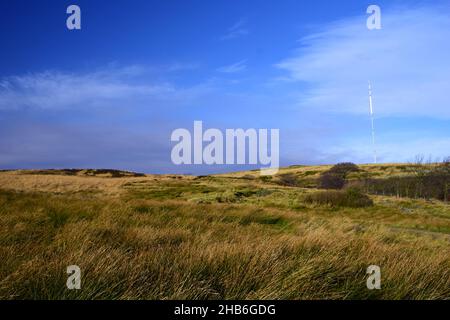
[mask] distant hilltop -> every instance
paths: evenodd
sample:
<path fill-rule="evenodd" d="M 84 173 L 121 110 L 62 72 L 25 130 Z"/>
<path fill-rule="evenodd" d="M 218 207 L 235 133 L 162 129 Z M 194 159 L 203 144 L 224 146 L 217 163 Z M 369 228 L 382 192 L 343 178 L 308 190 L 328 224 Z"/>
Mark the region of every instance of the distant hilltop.
<path fill-rule="evenodd" d="M 126 171 L 113 169 L 35 169 L 33 170 L 0 170 L 4 172 L 9 171 L 15 171 L 26 174 L 49 175 L 55 175 L 78 176 L 108 177 L 116 178 L 127 177 L 143 177 L 147 176 L 143 173 L 139 173 L 130 171 Z"/>

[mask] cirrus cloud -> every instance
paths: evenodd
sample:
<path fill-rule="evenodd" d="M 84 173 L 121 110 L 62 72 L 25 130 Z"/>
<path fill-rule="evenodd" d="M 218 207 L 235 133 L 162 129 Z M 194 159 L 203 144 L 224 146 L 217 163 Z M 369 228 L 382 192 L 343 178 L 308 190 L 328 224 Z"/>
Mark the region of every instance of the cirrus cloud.
<path fill-rule="evenodd" d="M 167 81 L 161 80 L 161 76 L 154 76 L 157 80 L 148 75 L 144 67 L 131 66 L 122 68 L 109 68 L 97 71 L 82 73 L 71 73 L 49 70 L 41 72 L 10 76 L 0 79 L 0 110 L 15 110 L 23 108 L 29 108 L 46 110 L 59 109 L 71 109 L 106 107 L 111 108 L 125 106 L 144 106 L 161 105 L 161 102 L 186 102 L 208 93 L 212 88 L 211 84 L 207 82 L 196 84 L 189 87 L 181 87 Z"/>

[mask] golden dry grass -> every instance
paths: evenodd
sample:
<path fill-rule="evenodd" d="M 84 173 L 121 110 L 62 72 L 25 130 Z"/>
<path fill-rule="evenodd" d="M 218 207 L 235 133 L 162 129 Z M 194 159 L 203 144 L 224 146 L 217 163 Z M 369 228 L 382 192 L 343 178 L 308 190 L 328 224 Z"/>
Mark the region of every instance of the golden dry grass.
<path fill-rule="evenodd" d="M 250 173 L 199 178 L 175 176 L 154 176 L 118 178 L 48 175 L 39 175 L 28 172 L 1 172 L 0 180 L 0 298 L 5 299 L 450 299 L 450 205 L 437 201 L 414 200 L 372 196 L 375 206 L 366 208 L 333 208 L 303 203 L 304 195 L 316 190 L 283 186 L 254 177 L 249 179 Z M 371 264 L 380 265 L 382 274 L 382 290 L 367 290 L 365 269 Z M 82 290 L 66 289 L 66 266 L 74 264 L 80 266 L 82 273 Z M 320 170 L 324 168 L 301 167 L 302 172 Z"/>

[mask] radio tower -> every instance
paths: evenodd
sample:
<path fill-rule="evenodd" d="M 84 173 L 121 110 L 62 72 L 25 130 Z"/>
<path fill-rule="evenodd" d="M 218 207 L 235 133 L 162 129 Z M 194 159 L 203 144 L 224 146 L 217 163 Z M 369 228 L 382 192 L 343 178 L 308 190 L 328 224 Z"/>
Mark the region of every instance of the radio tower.
<path fill-rule="evenodd" d="M 373 147 L 374 161 L 375 165 L 377 162 L 377 155 L 375 143 L 375 137 L 374 118 L 373 108 L 372 95 L 372 89 L 370 81 L 368 82 L 369 98 L 369 103 L 370 111 L 371 123 L 372 143 Z"/>

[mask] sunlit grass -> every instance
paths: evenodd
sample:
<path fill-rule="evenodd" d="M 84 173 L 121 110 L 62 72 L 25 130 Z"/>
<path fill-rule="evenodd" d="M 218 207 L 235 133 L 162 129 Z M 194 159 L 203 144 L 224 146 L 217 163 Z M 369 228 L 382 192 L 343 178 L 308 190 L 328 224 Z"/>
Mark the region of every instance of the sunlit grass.
<path fill-rule="evenodd" d="M 14 173 L 0 173 L 0 298 L 7 299 L 446 299 L 450 298 L 450 205 L 437 201 L 398 199 L 393 197 L 371 196 L 374 206 L 360 208 L 336 207 L 304 202 L 305 195 L 319 192 L 314 189 L 278 185 L 273 179 L 221 176 L 202 178 L 161 176 L 110 178 L 21 174 L 17 181 Z M 373 264 L 380 265 L 382 273 L 382 289 L 371 291 L 366 288 L 366 268 Z M 66 267 L 74 264 L 80 266 L 82 273 L 82 290 L 66 289 Z M 321 171 L 321 167 L 294 167 L 286 170 L 298 170 L 308 179 Z"/>

